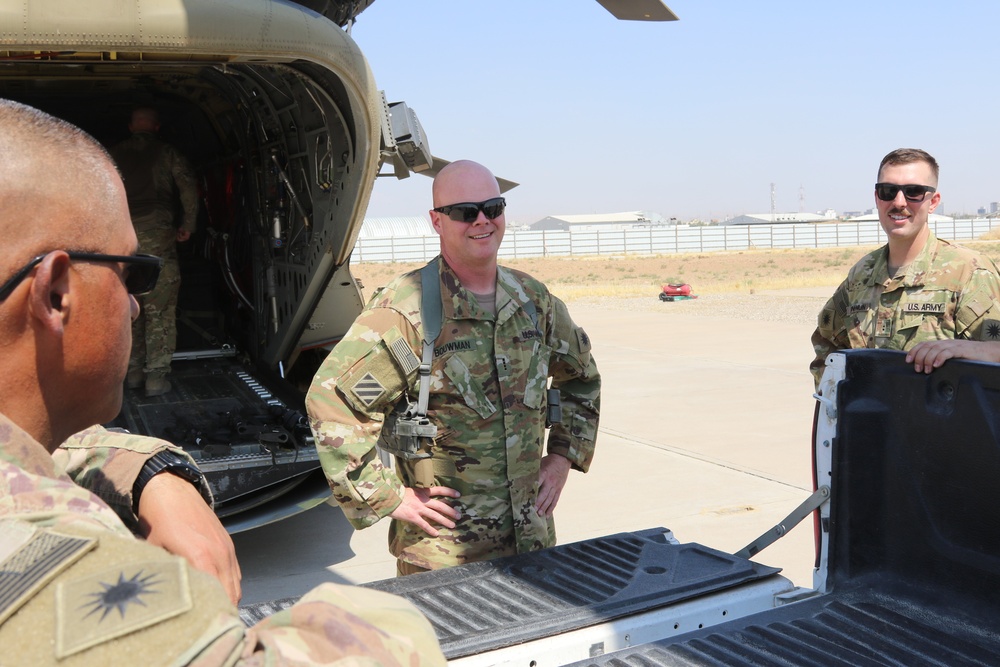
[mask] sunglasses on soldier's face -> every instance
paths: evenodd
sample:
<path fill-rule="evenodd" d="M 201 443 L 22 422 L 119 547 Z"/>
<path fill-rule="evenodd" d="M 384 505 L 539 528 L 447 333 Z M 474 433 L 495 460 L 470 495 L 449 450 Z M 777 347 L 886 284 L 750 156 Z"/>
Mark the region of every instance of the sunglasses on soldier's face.
<path fill-rule="evenodd" d="M 883 201 L 892 201 L 896 199 L 898 193 L 902 191 L 906 200 L 912 202 L 921 202 L 925 199 L 926 194 L 935 192 L 936 188 L 930 186 L 914 184 L 901 185 L 889 183 L 875 183 L 875 190 L 876 196 Z"/>
<path fill-rule="evenodd" d="M 479 202 L 465 202 L 434 208 L 433 211 L 446 215 L 455 222 L 471 223 L 477 220 L 480 210 L 488 220 L 494 220 L 502 215 L 505 209 L 505 200 L 502 196 Z"/>
<path fill-rule="evenodd" d="M 128 293 L 134 296 L 142 295 L 152 291 L 156 284 L 163 262 L 161 258 L 150 255 L 137 254 L 129 256 L 109 255 L 94 253 L 66 251 L 71 260 L 122 263 L 126 265 L 122 279 Z M 49 253 L 45 253 L 35 257 L 13 275 L 0 289 L 0 301 L 4 301 L 22 281 L 26 278 L 33 268 L 43 261 Z"/>

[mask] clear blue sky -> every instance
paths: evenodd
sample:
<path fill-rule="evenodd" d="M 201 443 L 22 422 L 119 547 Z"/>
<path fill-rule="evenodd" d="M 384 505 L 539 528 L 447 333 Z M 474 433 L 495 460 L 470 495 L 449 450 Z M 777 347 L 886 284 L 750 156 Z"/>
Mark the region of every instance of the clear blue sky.
<path fill-rule="evenodd" d="M 352 34 L 369 59 L 378 86 L 393 101 L 404 101 L 418 114 L 434 154 L 445 159 L 472 158 L 522 185 L 508 193 L 508 222 L 530 223 L 549 215 L 650 210 L 666 217 L 714 219 L 770 211 L 770 184 L 774 182 L 778 212 L 872 209 L 876 167 L 883 154 L 900 146 L 924 147 L 940 161 L 943 212 L 973 211 L 1000 199 L 1000 80 L 1000 3 L 991 1 L 849 0 L 834 3 L 809 0 L 666 0 L 681 21 L 662 23 L 621 22 L 592 0 L 378 0 L 360 16 Z M 430 179 L 415 175 L 406 180 L 378 179 L 368 215 L 421 215 L 430 207 Z"/>

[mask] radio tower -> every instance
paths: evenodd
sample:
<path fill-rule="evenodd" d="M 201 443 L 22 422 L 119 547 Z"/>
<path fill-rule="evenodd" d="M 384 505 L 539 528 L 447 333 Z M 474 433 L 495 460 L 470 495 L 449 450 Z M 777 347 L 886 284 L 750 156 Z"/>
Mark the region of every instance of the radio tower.
<path fill-rule="evenodd" d="M 800 183 L 799 194 L 799 211 L 800 213 L 804 212 L 804 205 L 805 199 L 804 190 L 804 186 Z"/>
<path fill-rule="evenodd" d="M 770 210 L 772 224 L 776 218 L 775 188 L 775 183 L 772 182 L 770 185 Z"/>

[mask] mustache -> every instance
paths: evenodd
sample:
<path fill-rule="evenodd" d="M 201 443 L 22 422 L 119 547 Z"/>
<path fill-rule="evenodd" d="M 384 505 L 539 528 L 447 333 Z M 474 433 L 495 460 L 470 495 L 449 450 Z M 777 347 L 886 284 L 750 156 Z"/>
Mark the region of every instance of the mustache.
<path fill-rule="evenodd" d="M 894 215 L 898 214 L 900 215 L 909 216 L 913 213 L 907 208 L 902 208 L 894 207 L 887 212 L 888 215 Z"/>

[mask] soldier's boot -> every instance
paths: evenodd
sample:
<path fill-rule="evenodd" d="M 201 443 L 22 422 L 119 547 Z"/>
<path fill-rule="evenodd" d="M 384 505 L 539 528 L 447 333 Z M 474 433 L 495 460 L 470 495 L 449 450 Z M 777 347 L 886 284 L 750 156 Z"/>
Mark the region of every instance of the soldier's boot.
<path fill-rule="evenodd" d="M 126 377 L 128 389 L 137 389 L 143 386 L 145 381 L 145 374 L 142 368 L 133 368 L 128 370 L 127 379 Z"/>
<path fill-rule="evenodd" d="M 152 397 L 162 395 L 170 391 L 171 387 L 170 383 L 163 374 L 149 374 L 145 380 L 145 393 L 146 397 Z"/>

